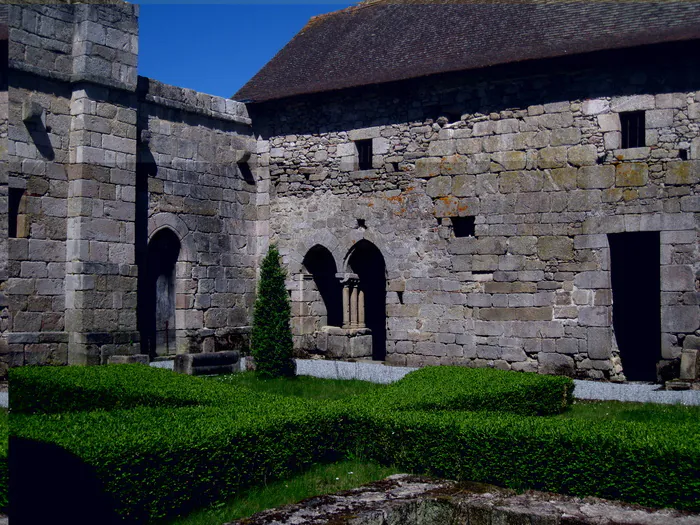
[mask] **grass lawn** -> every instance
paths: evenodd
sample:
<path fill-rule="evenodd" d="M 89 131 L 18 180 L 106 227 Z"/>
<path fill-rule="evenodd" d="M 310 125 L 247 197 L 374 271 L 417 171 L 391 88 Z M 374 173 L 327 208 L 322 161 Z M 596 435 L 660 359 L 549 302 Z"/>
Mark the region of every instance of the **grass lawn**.
<path fill-rule="evenodd" d="M 398 469 L 358 460 L 352 460 L 328 465 L 316 465 L 306 472 L 290 479 L 277 481 L 246 492 L 230 500 L 223 504 L 193 512 L 187 516 L 164 522 L 174 525 L 218 525 L 250 516 L 260 511 L 298 502 L 311 497 L 338 492 L 383 479 L 390 475 L 399 473 Z"/>
<path fill-rule="evenodd" d="M 317 400 L 338 400 L 353 395 L 357 395 L 387 387 L 384 385 L 379 385 L 364 381 L 354 380 L 339 380 L 323 379 L 307 376 L 298 376 L 287 379 L 259 379 L 254 372 L 244 372 L 236 374 L 220 376 L 211 379 L 229 384 L 238 385 L 255 391 L 286 396 L 294 396 Z"/>
<path fill-rule="evenodd" d="M 637 403 L 613 401 L 598 401 L 576 400 L 570 409 L 559 415 L 552 417 L 565 419 L 572 418 L 583 420 L 612 420 L 667 425 L 674 425 L 690 423 L 697 424 L 700 419 L 700 406 L 667 405 L 648 403 Z"/>
<path fill-rule="evenodd" d="M 400 472 L 395 468 L 382 466 L 372 462 L 359 460 L 351 460 L 328 465 L 316 465 L 307 471 L 289 479 L 269 483 L 265 486 L 248 491 L 222 504 L 196 511 L 186 516 L 164 522 L 175 525 L 217 525 L 249 516 L 263 510 L 297 502 L 311 497 L 338 492 L 383 479 L 388 476 Z M 215 377 L 209 379 L 247 388 L 259 392 L 318 400 L 336 400 L 378 389 L 385 388 L 385 386 L 357 380 L 334 380 L 303 376 L 286 379 L 260 379 L 252 371 Z"/>

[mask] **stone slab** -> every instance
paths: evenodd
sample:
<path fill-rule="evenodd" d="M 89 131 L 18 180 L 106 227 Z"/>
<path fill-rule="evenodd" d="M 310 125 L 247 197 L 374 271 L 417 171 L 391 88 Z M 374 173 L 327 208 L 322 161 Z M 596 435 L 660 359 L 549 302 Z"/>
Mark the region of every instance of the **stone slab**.
<path fill-rule="evenodd" d="M 312 525 L 330 524 L 367 525 L 400 524 L 405 525 L 442 525 L 446 523 L 538 524 L 551 525 L 562 523 L 575 523 L 579 525 L 700 525 L 700 515 L 684 513 L 669 509 L 655 510 L 597 498 L 581 498 L 531 491 L 519 495 L 514 491 L 480 483 L 445 481 L 404 474 L 398 474 L 381 481 L 332 495 L 314 497 L 293 505 L 268 510 L 226 525 L 289 525 L 302 523 Z"/>
<path fill-rule="evenodd" d="M 575 386 L 574 395 L 576 399 L 599 400 L 606 400 L 644 403 L 677 404 L 688 406 L 700 406 L 700 391 L 669 391 L 661 390 L 661 386 L 656 384 L 613 383 L 579 380 L 574 380 Z"/>
<path fill-rule="evenodd" d="M 388 384 L 399 380 L 409 373 L 418 369 L 416 368 L 387 366 L 381 363 L 362 361 L 353 362 L 322 360 L 310 360 L 296 359 L 297 374 L 329 379 L 338 379 L 359 380 L 382 384 Z"/>

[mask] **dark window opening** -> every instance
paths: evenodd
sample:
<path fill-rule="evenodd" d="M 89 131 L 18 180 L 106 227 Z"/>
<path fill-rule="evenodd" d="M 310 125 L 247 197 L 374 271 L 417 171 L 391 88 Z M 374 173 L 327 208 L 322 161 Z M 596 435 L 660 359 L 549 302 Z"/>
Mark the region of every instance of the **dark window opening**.
<path fill-rule="evenodd" d="M 624 112 L 620 113 L 621 131 L 621 149 L 645 147 L 645 111 L 632 111 L 630 112 Z"/>
<path fill-rule="evenodd" d="M 254 184 L 255 180 L 254 176 L 250 167 L 247 162 L 239 162 L 238 165 L 242 178 L 249 184 Z"/>
<path fill-rule="evenodd" d="M 364 219 L 357 219 L 357 227 L 362 229 L 366 229 L 366 220 Z"/>
<path fill-rule="evenodd" d="M 688 150 L 686 149 L 680 149 L 679 152 L 679 158 L 684 161 L 687 161 L 688 159 Z"/>
<path fill-rule="evenodd" d="M 17 188 L 9 188 L 8 203 L 8 238 L 18 238 L 18 226 L 20 211 L 24 190 Z"/>
<path fill-rule="evenodd" d="M 359 170 L 367 170 L 372 169 L 372 139 L 367 139 L 365 140 L 361 140 L 355 141 L 358 153 L 359 166 Z"/>
<path fill-rule="evenodd" d="M 458 122 L 462 120 L 462 116 L 461 112 L 453 111 L 447 111 L 443 112 L 443 114 L 448 120 L 448 122 L 455 123 L 453 122 Z"/>
<path fill-rule="evenodd" d="M 634 232 L 609 235 L 611 266 L 611 280 L 613 304 L 612 321 L 625 377 L 631 381 L 657 381 L 657 364 L 661 358 L 661 293 L 660 278 L 661 258 L 660 232 Z"/>
<path fill-rule="evenodd" d="M 399 163 L 397 162 L 392 162 L 392 167 L 394 172 L 398 172 L 400 168 Z"/>
<path fill-rule="evenodd" d="M 6 91 L 8 84 L 8 71 L 9 67 L 8 60 L 8 40 L 0 40 L 0 91 Z"/>
<path fill-rule="evenodd" d="M 475 237 L 475 219 L 474 215 L 469 217 L 452 217 L 451 220 L 455 237 Z"/>
<path fill-rule="evenodd" d="M 404 303 L 404 292 L 402 291 L 398 291 L 397 294 L 399 302 L 399 303 L 403 305 Z"/>
<path fill-rule="evenodd" d="M 437 220 L 438 227 L 439 226 L 443 225 L 442 224 L 442 218 L 438 217 Z"/>

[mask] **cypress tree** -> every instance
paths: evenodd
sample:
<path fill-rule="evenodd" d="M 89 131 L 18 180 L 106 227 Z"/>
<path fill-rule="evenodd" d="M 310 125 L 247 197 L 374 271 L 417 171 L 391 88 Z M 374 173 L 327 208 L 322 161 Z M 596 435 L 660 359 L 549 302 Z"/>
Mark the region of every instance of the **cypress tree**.
<path fill-rule="evenodd" d="M 257 297 L 254 308 L 254 314 L 251 344 L 251 352 L 255 360 L 257 374 L 263 377 L 274 377 L 293 376 L 295 372 L 295 364 L 293 360 L 293 345 L 290 324 L 290 317 L 291 311 L 289 299 L 285 284 L 286 273 L 280 264 L 280 256 L 276 246 L 272 245 L 262 263 Z"/>

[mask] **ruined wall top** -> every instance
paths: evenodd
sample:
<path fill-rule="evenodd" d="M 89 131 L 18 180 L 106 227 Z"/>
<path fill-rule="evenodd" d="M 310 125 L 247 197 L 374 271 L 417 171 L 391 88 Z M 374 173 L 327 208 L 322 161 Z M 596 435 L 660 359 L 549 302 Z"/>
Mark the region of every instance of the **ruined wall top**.
<path fill-rule="evenodd" d="M 8 5 L 8 18 L 10 46 L 9 53 L 9 64 L 10 68 L 64 81 L 75 82 L 86 81 L 132 91 L 136 89 L 138 49 L 138 6 L 121 2 L 107 5 L 97 4 Z"/>
<path fill-rule="evenodd" d="M 234 100 L 202 93 L 189 89 L 170 85 L 144 77 L 138 77 L 138 89 L 141 96 L 147 101 L 163 106 L 198 114 L 217 119 L 230 121 L 250 126 L 251 122 L 245 104 Z"/>

